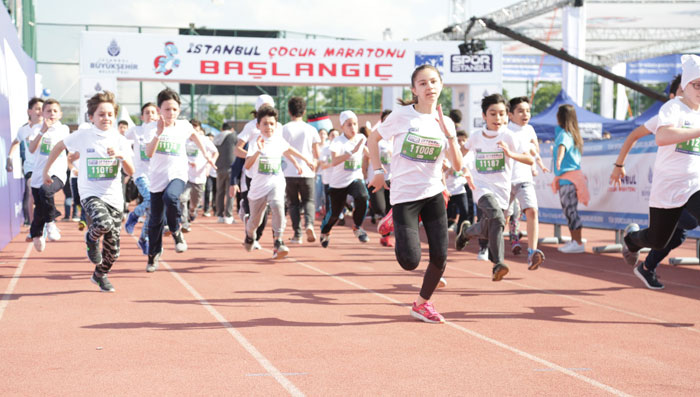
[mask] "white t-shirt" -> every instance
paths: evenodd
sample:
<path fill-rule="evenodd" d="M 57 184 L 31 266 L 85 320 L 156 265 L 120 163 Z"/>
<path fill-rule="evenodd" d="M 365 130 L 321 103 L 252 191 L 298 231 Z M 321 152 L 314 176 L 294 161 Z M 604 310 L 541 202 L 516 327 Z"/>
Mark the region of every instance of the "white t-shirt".
<path fill-rule="evenodd" d="M 195 131 L 190 123 L 185 120 L 176 120 L 175 126 L 165 128 L 159 139 L 155 152 L 151 158 L 149 172 L 150 192 L 158 193 L 164 191 L 167 186 L 172 180 L 177 179 L 187 182 L 188 178 L 188 163 L 186 151 L 186 142 Z"/>
<path fill-rule="evenodd" d="M 497 146 L 498 142 L 503 141 L 513 152 L 515 144 L 511 132 L 505 127 L 498 132 L 487 130 L 478 130 L 470 134 L 465 146 L 473 156 L 473 162 L 465 164 L 470 169 L 476 188 L 474 195 L 474 203 L 478 201 L 482 196 L 489 193 L 494 195 L 500 208 L 504 210 L 508 208 L 511 186 L 512 171 L 514 160 L 506 156 L 502 149 Z M 484 132 L 494 137 L 490 138 L 484 136 Z"/>
<path fill-rule="evenodd" d="M 251 183 L 248 192 L 248 198 L 252 200 L 258 199 L 267 195 L 274 186 L 284 189 L 286 185 L 286 181 L 282 169 L 282 160 L 283 154 L 291 146 L 283 139 L 279 133 L 275 133 L 271 138 L 264 138 L 264 146 L 257 160 L 249 169 L 253 175 Z M 259 151 L 256 142 L 252 142 L 248 149 L 247 158 L 252 156 Z"/>
<path fill-rule="evenodd" d="M 696 138 L 689 141 L 673 145 L 659 146 L 654 166 L 653 177 L 649 203 L 650 207 L 659 208 L 677 208 L 683 206 L 693 194 L 700 190 L 700 138 Z M 661 108 L 658 115 L 658 127 L 667 126 L 678 128 L 700 128 L 700 111 L 694 111 L 689 108 L 678 98 L 674 98 L 665 103 Z"/>
<path fill-rule="evenodd" d="M 331 165 L 331 161 L 330 142 L 321 148 L 320 153 L 319 163 L 322 163 L 327 165 Z M 329 167 L 321 170 L 321 175 L 322 183 L 325 185 L 329 183 L 331 175 L 333 171 L 333 167 Z"/>
<path fill-rule="evenodd" d="M 257 120 L 253 119 L 246 123 L 241 133 L 237 135 L 238 142 L 247 142 L 249 148 L 254 145 L 257 139 L 260 134 L 260 131 L 257 127 Z M 244 173 L 246 177 L 253 178 L 253 174 L 251 170 L 244 169 Z M 275 132 L 277 133 L 282 130 L 283 126 L 278 121 Z"/>
<path fill-rule="evenodd" d="M 63 141 L 67 149 L 71 152 L 80 152 L 78 163 L 78 188 L 82 201 L 90 197 L 96 197 L 118 210 L 122 211 L 124 203 L 124 197 L 121 180 L 121 161 L 106 154 L 109 148 L 122 153 L 124 158 L 131 159 L 133 155 L 130 141 L 120 134 L 117 129 L 111 129 L 107 131 L 103 131 L 93 126 L 89 129 L 81 129 L 66 137 Z"/>
<path fill-rule="evenodd" d="M 291 121 L 283 126 L 282 132 L 282 136 L 289 144 L 292 147 L 298 151 L 306 158 L 310 160 L 314 158 L 313 153 L 313 145 L 320 142 L 320 138 L 316 129 L 312 126 L 302 121 Z M 282 167 L 284 172 L 285 177 L 308 178 L 312 178 L 315 176 L 314 171 L 304 161 L 300 160 L 299 163 L 302 169 L 302 174 L 299 175 L 296 168 L 283 159 Z"/>
<path fill-rule="evenodd" d="M 384 139 L 382 139 L 378 142 L 378 146 L 381 164 L 382 164 L 386 172 L 384 176 L 386 182 L 391 179 L 391 166 L 392 148 L 392 144 Z M 374 169 L 370 161 L 368 166 L 367 177 L 370 182 L 374 176 Z"/>
<path fill-rule="evenodd" d="M 148 176 L 149 171 L 150 159 L 146 154 L 146 145 L 154 138 L 157 128 L 157 121 L 132 127 L 125 133 L 125 137 L 131 141 L 132 141 L 134 154 L 133 159 L 134 171 L 133 178 L 135 179 L 144 176 Z"/>
<path fill-rule="evenodd" d="M 71 175 L 71 179 L 76 179 L 78 178 L 79 170 L 79 159 L 77 159 L 73 161 L 69 164 L 72 166 L 70 177 Z"/>
<path fill-rule="evenodd" d="M 400 203 L 416 201 L 437 195 L 445 189 L 442 180 L 442 166 L 446 149 L 449 143 L 436 120 L 438 113 L 424 114 L 417 112 L 411 105 L 401 107 L 391 113 L 377 128 L 382 138 L 389 141 L 393 138 L 393 152 L 391 160 L 392 175 L 391 179 L 390 200 L 392 205 Z M 455 125 L 448 117 L 444 117 L 445 124 L 451 135 L 455 135 Z"/>
<path fill-rule="evenodd" d="M 656 115 L 646 121 L 643 125 L 648 130 L 653 134 L 655 134 L 658 127 L 658 115 Z"/>
<path fill-rule="evenodd" d="M 34 140 L 36 136 L 39 132 L 43 124 L 44 123 L 38 123 L 33 126 L 26 124 L 24 125 L 18 130 L 16 139 L 20 142 L 24 142 L 25 148 L 25 159 L 23 165 L 23 173 L 26 174 L 34 170 L 35 157 L 37 152 L 33 153 L 29 152 L 28 148 L 30 143 Z"/>
<path fill-rule="evenodd" d="M 195 142 L 191 139 L 187 141 L 186 148 L 189 163 L 188 174 L 188 181 L 197 184 L 202 184 L 206 182 L 207 176 L 211 167 Z M 218 151 L 215 145 L 209 139 L 202 135 L 200 135 L 200 139 L 211 159 Z"/>
<path fill-rule="evenodd" d="M 55 145 L 66 138 L 70 134 L 68 126 L 64 125 L 57 121 L 53 126 L 49 127 L 42 137 L 40 142 L 34 153 L 35 157 L 34 162 L 33 172 L 30 184 L 32 188 L 40 188 L 43 184 L 43 171 L 48 159 L 49 154 Z M 67 175 L 67 157 L 64 150 L 54 162 L 48 172 L 48 176 L 55 176 L 65 184 Z"/>
<path fill-rule="evenodd" d="M 521 126 L 509 121 L 508 128 L 511 132 L 515 144 L 514 151 L 517 153 L 529 153 L 533 146 L 532 140 L 537 141 L 537 137 L 533 127 L 528 124 L 524 126 Z M 532 166 L 519 162 L 515 161 L 513 165 L 511 184 L 529 182 L 533 182 L 532 170 Z"/>
<path fill-rule="evenodd" d="M 349 158 L 343 162 L 331 168 L 332 169 L 329 180 L 329 187 L 334 188 L 344 188 L 348 186 L 356 179 L 363 179 L 362 167 L 363 149 L 366 142 L 366 137 L 358 132 L 350 141 L 343 133 L 337 137 L 331 142 L 329 150 L 336 156 L 343 155 L 347 152 L 351 152 L 358 143 L 362 142 L 360 149 Z"/>
<path fill-rule="evenodd" d="M 465 184 L 467 183 L 466 178 L 464 175 L 464 171 L 463 169 L 456 171 L 452 169 L 449 160 L 447 160 L 447 164 L 451 167 L 445 171 L 445 185 L 450 195 L 457 195 L 461 194 L 466 193 Z"/>

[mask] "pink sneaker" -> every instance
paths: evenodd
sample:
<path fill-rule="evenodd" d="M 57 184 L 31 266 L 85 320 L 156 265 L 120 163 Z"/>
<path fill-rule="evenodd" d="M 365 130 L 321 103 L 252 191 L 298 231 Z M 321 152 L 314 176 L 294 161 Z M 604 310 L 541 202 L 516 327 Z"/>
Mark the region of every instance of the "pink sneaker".
<path fill-rule="evenodd" d="M 413 306 L 411 312 L 411 316 L 425 322 L 432 323 L 444 323 L 445 321 L 443 317 L 435 310 L 431 302 L 427 301 L 419 306 L 414 301 Z"/>
<path fill-rule="evenodd" d="M 377 226 L 377 232 L 383 236 L 390 234 L 394 230 L 393 219 L 393 209 L 391 209 L 379 222 Z"/>

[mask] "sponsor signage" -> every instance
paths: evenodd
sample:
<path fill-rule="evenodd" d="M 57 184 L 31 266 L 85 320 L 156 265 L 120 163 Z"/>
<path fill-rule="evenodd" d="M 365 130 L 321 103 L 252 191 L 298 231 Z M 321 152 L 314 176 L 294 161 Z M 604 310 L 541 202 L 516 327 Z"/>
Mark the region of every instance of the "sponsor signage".
<path fill-rule="evenodd" d="M 82 32 L 81 37 L 80 62 L 81 74 L 110 76 L 125 80 L 160 80 L 199 83 L 315 85 L 405 85 L 410 83 L 410 77 L 415 67 L 424 64 L 431 64 L 440 70 L 445 84 L 453 85 L 476 84 L 501 84 L 501 43 L 488 41 L 486 53 L 469 56 L 459 55 L 458 42 L 408 42 L 329 40 L 306 40 L 262 38 L 147 34 L 103 32 Z"/>

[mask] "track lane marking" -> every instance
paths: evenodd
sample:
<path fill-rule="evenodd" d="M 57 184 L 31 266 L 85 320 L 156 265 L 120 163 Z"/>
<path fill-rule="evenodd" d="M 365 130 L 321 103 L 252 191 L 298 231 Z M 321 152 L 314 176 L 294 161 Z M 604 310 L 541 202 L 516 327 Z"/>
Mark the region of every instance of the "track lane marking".
<path fill-rule="evenodd" d="M 0 320 L 1 320 L 6 309 L 9 304 L 9 300 L 11 295 L 12 295 L 22 273 L 25 265 L 30 255 L 33 243 L 28 244 L 23 256 L 20 261 L 15 272 L 6 289 L 0 301 Z"/>

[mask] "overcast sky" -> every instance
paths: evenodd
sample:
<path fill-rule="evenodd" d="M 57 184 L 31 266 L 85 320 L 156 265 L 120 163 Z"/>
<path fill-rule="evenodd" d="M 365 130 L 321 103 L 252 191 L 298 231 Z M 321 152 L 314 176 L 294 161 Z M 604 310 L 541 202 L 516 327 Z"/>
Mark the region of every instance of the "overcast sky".
<path fill-rule="evenodd" d="M 382 40 L 382 33 L 387 27 L 392 30 L 394 40 L 416 39 L 440 30 L 449 24 L 449 0 L 263 0 L 245 1 L 235 0 L 36 0 L 37 23 L 63 23 L 187 27 L 191 22 L 207 28 L 281 30 L 371 40 Z M 514 3 L 519 0 L 491 0 L 487 1 L 467 1 L 467 15 L 483 15 Z"/>

